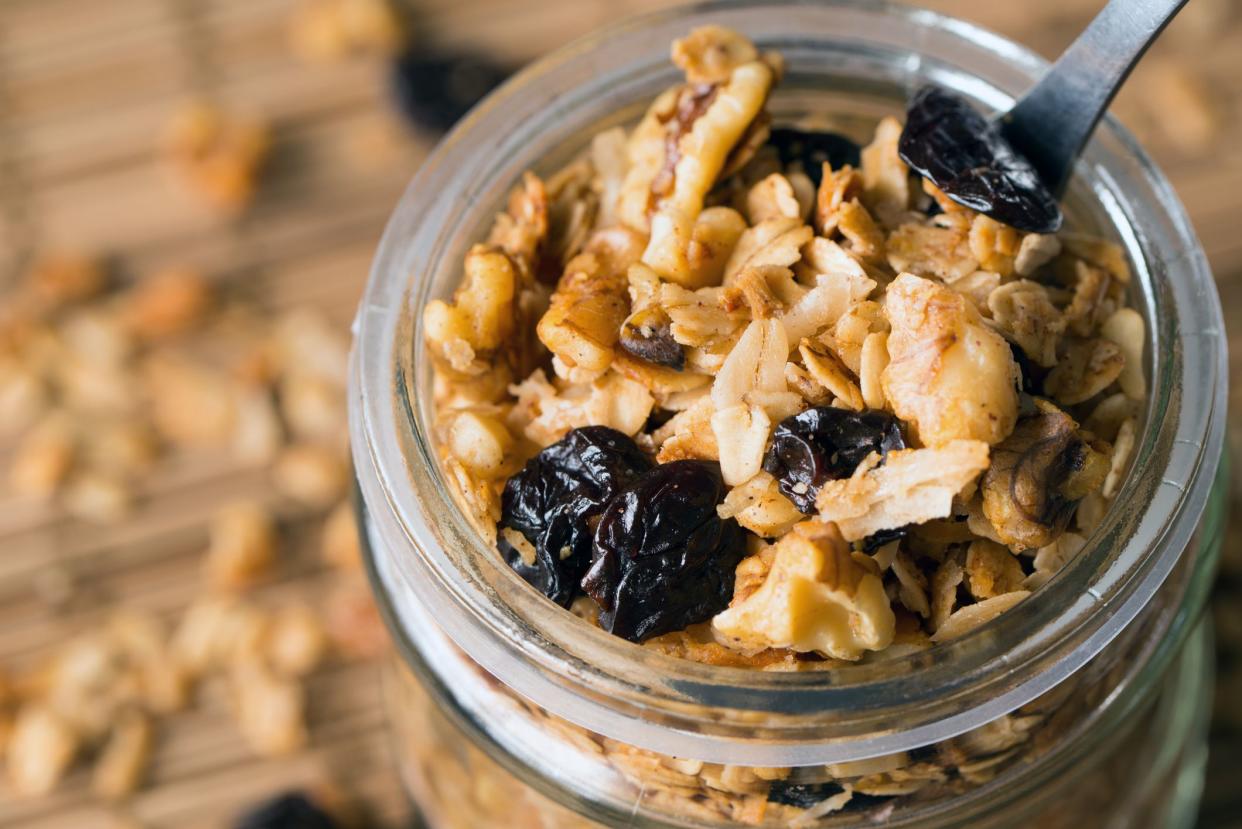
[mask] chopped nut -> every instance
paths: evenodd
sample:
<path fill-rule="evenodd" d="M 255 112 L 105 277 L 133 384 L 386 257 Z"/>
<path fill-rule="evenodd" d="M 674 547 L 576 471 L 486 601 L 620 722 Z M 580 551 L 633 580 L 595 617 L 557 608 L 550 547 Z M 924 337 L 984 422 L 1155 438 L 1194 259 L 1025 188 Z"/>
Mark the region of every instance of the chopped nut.
<path fill-rule="evenodd" d="M 783 646 L 796 651 L 814 651 L 833 658 L 857 660 L 865 650 L 881 650 L 892 641 L 896 622 L 879 578 L 855 563 L 839 533 L 830 526 L 805 521 L 782 538 L 774 548 L 775 557 L 763 586 L 713 619 L 713 630 L 749 650 Z"/>
<path fill-rule="evenodd" d="M 1017 231 L 983 214 L 979 214 L 974 217 L 968 237 L 971 254 L 978 262 L 981 269 L 996 272 L 1003 278 L 1013 275 L 1015 268 L 1015 257 L 1019 251 L 1020 237 Z"/>
<path fill-rule="evenodd" d="M 732 30 L 716 25 L 707 25 L 695 29 L 687 36 L 674 41 L 672 48 L 672 59 L 674 64 L 685 72 L 687 81 L 693 84 L 714 84 L 726 82 L 734 70 L 740 66 L 758 59 L 758 52 L 750 41 Z"/>
<path fill-rule="evenodd" d="M 896 414 L 913 425 L 920 441 L 933 447 L 958 439 L 978 439 L 990 444 L 999 443 L 1013 428 L 1018 413 L 1017 369 L 1007 342 L 984 325 L 976 310 L 962 297 L 950 289 L 909 274 L 902 274 L 890 285 L 883 305 L 892 329 L 886 344 L 891 359 L 882 376 L 883 392 Z"/>
<path fill-rule="evenodd" d="M 982 479 L 983 511 L 1003 543 L 1016 550 L 1039 548 L 1051 543 L 1065 529 L 1078 501 L 1101 486 L 1108 472 L 1108 462 L 1105 456 L 1090 445 L 1078 431 L 1078 426 L 1070 417 L 1046 401 L 1036 399 L 1037 413 L 1020 420 L 1011 435 L 994 448 L 991 465 Z"/>
<path fill-rule="evenodd" d="M 857 201 L 862 192 L 862 179 L 858 171 L 849 165 L 845 165 L 837 170 L 832 170 L 826 161 L 822 168 L 820 185 L 816 193 L 815 212 L 815 227 L 823 239 L 830 237 L 838 231 L 844 205 Z"/>
<path fill-rule="evenodd" d="M 687 251 L 694 222 L 703 207 L 703 201 L 724 165 L 729 154 L 761 111 L 775 77 L 771 67 L 761 60 L 753 60 L 733 67 L 727 80 L 710 86 L 687 86 L 687 106 L 680 106 L 663 126 L 666 148 L 660 163 L 665 175 L 653 177 L 651 192 L 658 197 L 655 209 L 650 218 L 650 240 L 641 260 L 666 279 L 683 284 L 691 278 Z"/>
<path fill-rule="evenodd" d="M 639 254 L 638 238 L 628 231 L 613 229 L 596 234 L 581 253 L 567 264 L 547 311 L 539 321 L 537 328 L 538 336 L 545 346 L 569 366 L 599 372 L 604 371 L 611 362 L 622 324 L 629 313 L 627 270 Z"/>
<path fill-rule="evenodd" d="M 347 465 L 336 451 L 314 444 L 297 444 L 287 448 L 280 454 L 272 471 L 274 485 L 281 494 L 307 506 L 322 509 L 339 500 L 346 487 L 348 476 Z"/>
<path fill-rule="evenodd" d="M 516 316 L 513 309 L 517 291 L 517 275 L 511 259 L 502 251 L 477 244 L 468 254 L 465 261 L 463 281 L 454 294 L 452 304 L 437 300 L 428 303 L 422 314 L 428 340 L 440 358 L 457 371 L 476 374 L 482 370 L 475 361 L 476 357 L 486 358 L 511 336 Z"/>
<path fill-rule="evenodd" d="M 495 478 L 505 471 L 506 456 L 512 448 L 514 441 L 504 424 L 496 418 L 480 412 L 464 412 L 452 420 L 449 429 L 448 446 L 455 456 L 472 472 L 486 478 Z"/>
<path fill-rule="evenodd" d="M 846 540 L 857 540 L 878 532 L 951 515 L 953 498 L 988 466 L 988 445 L 980 441 L 954 440 L 938 448 L 903 450 L 888 453 L 883 466 L 874 467 L 879 455 L 873 455 L 871 463 L 863 461 L 850 479 L 828 481 L 821 488 L 816 502 L 821 520 L 836 522 Z"/>
<path fill-rule="evenodd" d="M 213 518 L 210 529 L 210 544 L 204 558 L 205 573 L 209 582 L 215 587 L 230 590 L 243 589 L 268 576 L 276 564 L 277 542 L 275 526 L 266 508 L 257 502 L 237 502 L 220 509 Z"/>
<path fill-rule="evenodd" d="M 968 589 L 975 598 L 981 600 L 1017 590 L 1021 588 L 1025 575 L 1017 558 L 1005 547 L 989 540 L 979 540 L 970 544 L 967 552 L 965 571 Z"/>

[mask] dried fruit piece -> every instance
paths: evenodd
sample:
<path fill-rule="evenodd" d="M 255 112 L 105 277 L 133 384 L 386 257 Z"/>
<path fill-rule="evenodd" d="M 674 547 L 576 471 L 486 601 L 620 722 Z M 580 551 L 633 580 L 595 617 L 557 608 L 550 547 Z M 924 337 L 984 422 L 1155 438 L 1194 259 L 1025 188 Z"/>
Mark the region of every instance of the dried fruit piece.
<path fill-rule="evenodd" d="M 483 97 L 507 78 L 512 71 L 483 56 L 465 52 L 447 52 L 428 49 L 421 45 L 413 48 L 392 63 L 390 80 L 393 96 L 399 109 L 417 127 L 435 132 L 446 132 Z"/>
<path fill-rule="evenodd" d="M 601 515 L 594 539 L 594 559 L 582 582 L 583 589 L 601 606 L 600 627 L 635 643 L 706 620 L 726 607 L 733 593 L 733 571 L 745 554 L 745 535 L 734 519 L 720 519 L 717 510 L 727 491 L 718 465 L 706 461 L 682 460 L 656 466 L 617 494 Z"/>
<path fill-rule="evenodd" d="M 630 354 L 651 363 L 672 368 L 679 371 L 685 367 L 685 352 L 682 345 L 675 341 L 671 332 L 671 319 L 665 311 L 656 305 L 631 314 L 622 327 L 619 340 L 620 347 Z"/>
<path fill-rule="evenodd" d="M 339 825 L 337 820 L 306 795 L 300 792 L 288 792 L 260 805 L 244 815 L 237 822 L 234 829 L 338 829 Z"/>
<path fill-rule="evenodd" d="M 861 147 L 846 136 L 833 132 L 805 130 L 787 127 L 778 127 L 771 130 L 767 143 L 776 149 L 782 164 L 787 168 L 799 167 L 817 189 L 823 178 L 823 166 L 826 162 L 832 170 L 838 170 L 847 165 L 857 169 L 861 161 Z"/>
<path fill-rule="evenodd" d="M 1080 499 L 1101 487 L 1109 470 L 1108 457 L 1087 443 L 1074 420 L 1047 401 L 1036 398 L 1037 413 L 1020 420 L 1010 436 L 994 448 L 992 463 L 982 480 L 983 511 L 1002 541 L 1014 550 L 1041 548 L 1052 543 L 1065 529 Z"/>
<path fill-rule="evenodd" d="M 760 588 L 713 619 L 713 629 L 743 649 L 788 648 L 800 652 L 816 652 L 831 658 L 855 660 L 866 650 L 880 650 L 892 643 L 896 621 L 880 577 L 856 562 L 835 526 L 812 521 L 800 523 L 776 543 L 770 572 Z"/>
<path fill-rule="evenodd" d="M 915 94 L 909 104 L 906 124 L 899 143 L 899 155 L 915 171 L 929 179 L 952 200 L 1012 227 L 1040 234 L 1056 233 L 1062 223 L 1062 215 L 1056 199 L 1040 180 L 1034 168 L 1005 141 L 996 125 L 986 119 L 963 98 L 935 86 L 926 86 Z"/>
<path fill-rule="evenodd" d="M 815 407 L 780 421 L 773 434 L 771 445 L 764 460 L 764 469 L 777 479 L 780 491 L 805 514 L 812 514 L 820 488 L 826 481 L 850 477 L 861 462 L 874 451 L 884 455 L 891 451 L 905 448 L 898 421 L 893 416 L 881 411 L 854 412 L 830 407 Z"/>
<path fill-rule="evenodd" d="M 629 437 L 609 427 L 591 426 L 571 430 L 563 439 L 545 448 L 506 482 L 502 498 L 498 548 L 511 568 L 554 602 L 567 607 L 577 593 L 578 583 L 590 563 L 593 523 L 616 493 L 649 469 L 652 465 Z M 522 539 L 530 545 L 530 550 L 522 545 Z"/>

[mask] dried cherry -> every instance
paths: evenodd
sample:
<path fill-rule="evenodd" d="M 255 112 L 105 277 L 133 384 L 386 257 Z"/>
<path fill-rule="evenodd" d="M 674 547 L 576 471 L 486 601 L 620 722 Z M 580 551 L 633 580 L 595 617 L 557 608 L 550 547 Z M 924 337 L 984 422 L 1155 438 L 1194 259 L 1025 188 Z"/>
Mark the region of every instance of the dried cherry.
<path fill-rule="evenodd" d="M 567 607 L 576 595 L 580 579 L 590 563 L 594 522 L 615 494 L 653 466 L 630 437 L 614 429 L 599 425 L 571 430 L 563 439 L 545 448 L 506 482 L 501 503 L 501 517 L 497 528 L 518 530 L 535 549 L 535 560 L 532 566 L 501 532 L 498 536 L 498 548 L 511 568 L 554 602 Z"/>
<path fill-rule="evenodd" d="M 483 97 L 507 78 L 512 71 L 483 56 L 465 52 L 446 52 L 428 48 L 424 45 L 416 44 L 394 62 L 391 71 L 392 92 L 398 107 L 414 125 L 435 132 L 446 132 Z"/>
<path fill-rule="evenodd" d="M 305 795 L 299 792 L 289 792 L 280 795 L 264 803 L 242 816 L 236 825 L 236 829 L 337 829 L 339 823 Z"/>
<path fill-rule="evenodd" d="M 786 127 L 772 129 L 768 141 L 776 150 L 783 165 L 801 164 L 803 171 L 818 188 L 822 179 L 822 165 L 826 160 L 834 171 L 847 164 L 856 168 L 860 167 L 861 149 L 859 145 L 844 135 L 831 132 L 809 131 Z"/>
<path fill-rule="evenodd" d="M 637 642 L 705 620 L 726 608 L 733 595 L 734 570 L 746 552 L 744 533 L 734 519 L 720 519 L 716 508 L 727 492 L 718 464 L 699 460 L 684 460 L 658 465 L 618 493 L 600 517 L 594 540 L 594 560 L 581 585 L 600 606 L 599 626 L 619 636 Z"/>
<path fill-rule="evenodd" d="M 848 477 L 871 452 L 887 453 L 905 447 L 898 420 L 890 414 L 880 411 L 855 412 L 831 407 L 814 407 L 786 418 L 776 426 L 763 468 L 777 479 L 779 489 L 804 515 L 816 512 L 815 502 L 820 488 L 826 481 Z"/>
<path fill-rule="evenodd" d="M 830 798 L 838 795 L 846 790 L 838 783 L 830 781 L 815 783 L 791 783 L 781 780 L 771 782 L 767 801 L 804 809 L 809 809 Z M 854 792 L 847 803 L 839 811 L 843 813 L 862 811 L 891 800 L 890 796 L 877 796 Z"/>
<path fill-rule="evenodd" d="M 1012 227 L 1036 233 L 1055 233 L 1062 225 L 1062 215 L 1056 199 L 1044 184 L 1033 166 L 1013 149 L 1002 136 L 997 126 L 982 115 L 966 100 L 939 87 L 927 86 L 918 91 L 909 102 L 906 123 L 898 145 L 899 156 L 914 170 L 931 181 L 951 199 Z"/>

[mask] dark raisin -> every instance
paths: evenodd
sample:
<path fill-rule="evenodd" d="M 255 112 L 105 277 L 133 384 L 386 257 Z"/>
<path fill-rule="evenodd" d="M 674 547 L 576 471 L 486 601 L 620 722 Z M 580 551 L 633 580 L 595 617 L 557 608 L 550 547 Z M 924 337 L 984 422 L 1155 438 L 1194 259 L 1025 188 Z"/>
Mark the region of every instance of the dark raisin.
<path fill-rule="evenodd" d="M 612 496 L 651 467 L 651 463 L 630 437 L 609 427 L 591 426 L 570 431 L 563 439 L 545 448 L 505 483 L 498 527 L 519 531 L 535 548 L 535 565 L 529 565 L 501 532 L 498 536 L 498 547 L 506 562 L 523 578 L 555 602 L 567 607 L 576 595 L 580 579 L 590 563 L 594 522 Z"/>
<path fill-rule="evenodd" d="M 241 817 L 236 824 L 236 829 L 337 829 L 338 823 L 304 794 L 297 792 L 288 792 L 262 804 Z"/>
<path fill-rule="evenodd" d="M 804 514 L 816 512 L 815 502 L 820 488 L 826 481 L 848 477 L 871 452 L 887 453 L 905 446 L 897 418 L 882 411 L 855 412 L 829 407 L 814 407 L 787 418 L 777 425 L 763 467 L 777 479 L 779 488 Z"/>
<path fill-rule="evenodd" d="M 790 783 L 786 781 L 773 781 L 770 786 L 767 801 L 805 809 L 809 809 L 830 798 L 839 795 L 844 791 L 844 787 L 833 781 L 814 783 Z M 839 811 L 843 813 L 862 811 L 890 801 L 891 797 L 870 795 L 854 792 L 847 803 Z"/>
<path fill-rule="evenodd" d="M 734 519 L 721 520 L 716 510 L 727 491 L 717 463 L 686 459 L 656 466 L 617 494 L 601 515 L 594 539 L 594 560 L 581 586 L 601 606 L 600 627 L 635 642 L 706 620 L 726 607 L 732 597 L 735 567 L 745 554 L 745 535 Z"/>
<path fill-rule="evenodd" d="M 826 161 L 834 171 L 848 164 L 856 168 L 860 167 L 861 149 L 859 145 L 845 136 L 831 132 L 806 131 L 794 128 L 773 128 L 768 141 L 777 151 L 783 165 L 800 164 L 804 172 L 817 188 L 822 180 L 822 164 Z"/>
<path fill-rule="evenodd" d="M 912 169 L 930 180 L 952 200 L 1018 229 L 1039 233 L 1054 233 L 1062 226 L 1062 215 L 1056 199 L 1040 179 L 1033 166 L 1004 140 L 996 125 L 985 118 L 966 100 L 939 87 L 928 86 L 919 90 L 910 101 L 906 123 L 899 142 L 899 155 Z"/>
<path fill-rule="evenodd" d="M 1032 361 L 1021 347 L 1010 341 L 1010 347 L 1015 363 L 1019 369 L 1020 374 L 1019 393 L 1029 396 L 1038 393 L 1049 370 Z"/>
<path fill-rule="evenodd" d="M 620 347 L 633 356 L 651 363 L 672 368 L 681 371 L 685 365 L 685 353 L 681 344 L 674 340 L 671 331 L 671 320 L 665 311 L 658 307 L 652 307 L 632 314 L 622 327 L 619 338 Z"/>
<path fill-rule="evenodd" d="M 510 75 L 510 70 L 476 54 L 438 51 L 422 45 L 416 45 L 394 61 L 391 72 L 391 84 L 396 104 L 415 126 L 434 132 L 446 132 L 482 98 Z"/>
<path fill-rule="evenodd" d="M 778 780 L 771 783 L 767 799 L 770 802 L 777 803 L 804 809 L 808 809 L 831 797 L 838 795 L 844 791 L 842 786 L 834 782 L 806 783 L 791 783 L 785 780 Z"/>
<path fill-rule="evenodd" d="M 861 543 L 862 551 L 869 554 L 890 543 L 904 538 L 909 532 L 912 525 L 906 525 L 900 527 L 879 531 L 864 538 Z"/>

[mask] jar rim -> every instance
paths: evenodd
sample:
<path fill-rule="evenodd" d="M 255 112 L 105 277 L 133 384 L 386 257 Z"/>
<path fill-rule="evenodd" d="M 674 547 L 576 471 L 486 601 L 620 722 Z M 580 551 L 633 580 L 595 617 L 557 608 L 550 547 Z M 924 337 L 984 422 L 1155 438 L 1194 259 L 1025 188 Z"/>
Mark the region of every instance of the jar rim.
<path fill-rule="evenodd" d="M 772 765 L 824 763 L 888 753 L 948 738 L 1010 711 L 1059 683 L 1113 639 L 1149 600 L 1186 548 L 1204 508 L 1223 444 L 1225 393 L 1223 321 L 1207 263 L 1183 209 L 1163 176 L 1130 135 L 1111 117 L 1103 122 L 1082 163 L 1094 193 L 1132 255 L 1137 293 L 1148 311 L 1150 399 L 1134 462 L 1114 504 L 1143 503 L 1143 509 L 1112 508 L 1074 562 L 1029 600 L 962 638 L 919 653 L 826 671 L 781 673 L 709 666 L 655 653 L 583 624 L 523 585 L 489 550 L 457 504 L 438 463 L 430 428 L 420 314 L 436 267 L 446 266 L 445 231 L 468 214 L 473 231 L 498 203 L 494 170 L 560 121 L 600 82 L 591 74 L 635 64 L 667 30 L 680 34 L 706 22 L 760 29 L 759 44 L 783 37 L 803 43 L 830 37 L 905 56 L 910 82 L 936 78 L 996 108 L 1007 106 L 1048 64 L 1025 48 L 972 24 L 929 11 L 859 0 L 719 0 L 634 18 L 585 37 L 528 67 L 481 103 L 439 146 L 412 181 L 384 232 L 357 318 L 351 373 L 351 437 L 359 481 L 380 545 L 373 545 L 379 584 L 399 613 L 403 594 L 427 604 L 459 646 L 501 680 L 557 715 L 595 731 L 652 750 L 718 762 Z M 742 724 L 727 715 L 738 710 L 765 716 Z M 624 75 L 610 94 L 624 101 Z M 516 175 L 499 183 L 506 192 Z"/>

